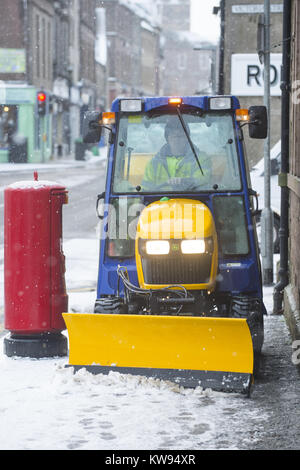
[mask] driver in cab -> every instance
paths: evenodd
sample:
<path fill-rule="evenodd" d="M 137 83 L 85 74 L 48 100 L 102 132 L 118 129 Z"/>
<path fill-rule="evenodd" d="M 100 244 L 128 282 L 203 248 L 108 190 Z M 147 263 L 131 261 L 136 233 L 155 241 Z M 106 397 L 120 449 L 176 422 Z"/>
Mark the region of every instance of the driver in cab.
<path fill-rule="evenodd" d="M 164 135 L 166 142 L 160 150 L 147 165 L 145 170 L 144 177 L 142 184 L 143 191 L 152 191 L 153 189 L 170 190 L 188 190 L 196 189 L 207 182 L 207 176 L 209 172 L 208 168 L 202 168 L 203 174 L 201 171 L 183 128 L 179 119 L 171 119 L 166 123 Z M 198 157 L 199 159 L 199 150 L 195 147 Z M 190 133 L 188 125 L 186 124 L 187 131 Z"/>

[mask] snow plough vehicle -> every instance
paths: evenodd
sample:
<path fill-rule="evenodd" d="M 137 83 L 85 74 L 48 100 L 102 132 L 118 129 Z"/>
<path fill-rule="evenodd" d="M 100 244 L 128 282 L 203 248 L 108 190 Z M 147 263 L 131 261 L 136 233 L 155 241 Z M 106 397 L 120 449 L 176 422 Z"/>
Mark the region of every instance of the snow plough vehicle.
<path fill-rule="evenodd" d="M 121 98 L 114 101 L 110 112 L 88 112 L 84 120 L 84 142 L 99 142 L 103 128 L 107 128 L 109 144 L 105 193 L 98 194 L 97 209 L 102 222 L 97 292 L 94 313 L 64 313 L 69 337 L 69 365 L 77 369 L 83 367 L 94 373 L 120 372 L 169 380 L 185 387 L 201 387 L 249 394 L 263 343 L 263 316 L 265 312 L 262 291 L 261 271 L 255 221 L 257 196 L 251 186 L 244 146 L 243 127 L 248 125 L 249 137 L 263 139 L 267 134 L 267 115 L 265 106 L 255 106 L 241 110 L 238 99 L 233 96 L 192 96 L 182 97 Z"/>

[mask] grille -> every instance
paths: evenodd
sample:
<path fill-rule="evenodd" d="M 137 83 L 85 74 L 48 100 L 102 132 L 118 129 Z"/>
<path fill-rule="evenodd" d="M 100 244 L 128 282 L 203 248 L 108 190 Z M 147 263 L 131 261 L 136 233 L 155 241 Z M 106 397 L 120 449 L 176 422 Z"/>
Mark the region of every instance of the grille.
<path fill-rule="evenodd" d="M 152 258 L 148 257 L 142 259 L 142 265 L 145 284 L 193 284 L 208 283 L 210 276 L 212 254 L 190 255 L 183 255 L 179 254 L 175 257 L 163 256 L 157 256 Z"/>

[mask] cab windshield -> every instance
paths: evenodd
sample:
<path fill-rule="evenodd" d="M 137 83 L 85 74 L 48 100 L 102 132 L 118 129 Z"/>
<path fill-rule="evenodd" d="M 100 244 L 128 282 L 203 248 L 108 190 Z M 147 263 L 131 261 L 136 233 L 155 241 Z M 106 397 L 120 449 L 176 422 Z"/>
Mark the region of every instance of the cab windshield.
<path fill-rule="evenodd" d="M 183 126 L 178 114 L 123 114 L 120 119 L 116 144 L 116 155 L 113 182 L 113 193 L 139 193 L 188 192 L 237 190 L 241 189 L 241 183 L 232 114 L 228 113 L 212 112 L 206 114 L 199 112 L 182 112 L 182 116 L 185 126 Z"/>

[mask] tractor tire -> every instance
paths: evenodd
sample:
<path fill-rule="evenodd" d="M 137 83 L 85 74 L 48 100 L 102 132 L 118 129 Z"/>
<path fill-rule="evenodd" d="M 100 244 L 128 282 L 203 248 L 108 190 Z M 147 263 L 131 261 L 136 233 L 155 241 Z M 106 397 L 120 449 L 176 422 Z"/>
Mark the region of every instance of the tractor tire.
<path fill-rule="evenodd" d="M 123 299 L 118 297 L 102 297 L 104 298 L 97 299 L 95 303 L 94 312 L 94 313 L 103 314 L 127 314 L 128 312 L 128 308 Z"/>
<path fill-rule="evenodd" d="M 248 324 L 252 339 L 254 356 L 254 362 L 253 373 L 254 377 L 257 377 L 259 373 L 261 358 L 261 352 L 264 340 L 264 314 L 263 305 L 260 300 L 245 296 L 238 296 L 232 299 L 231 308 L 231 316 L 235 318 L 245 318 Z"/>

